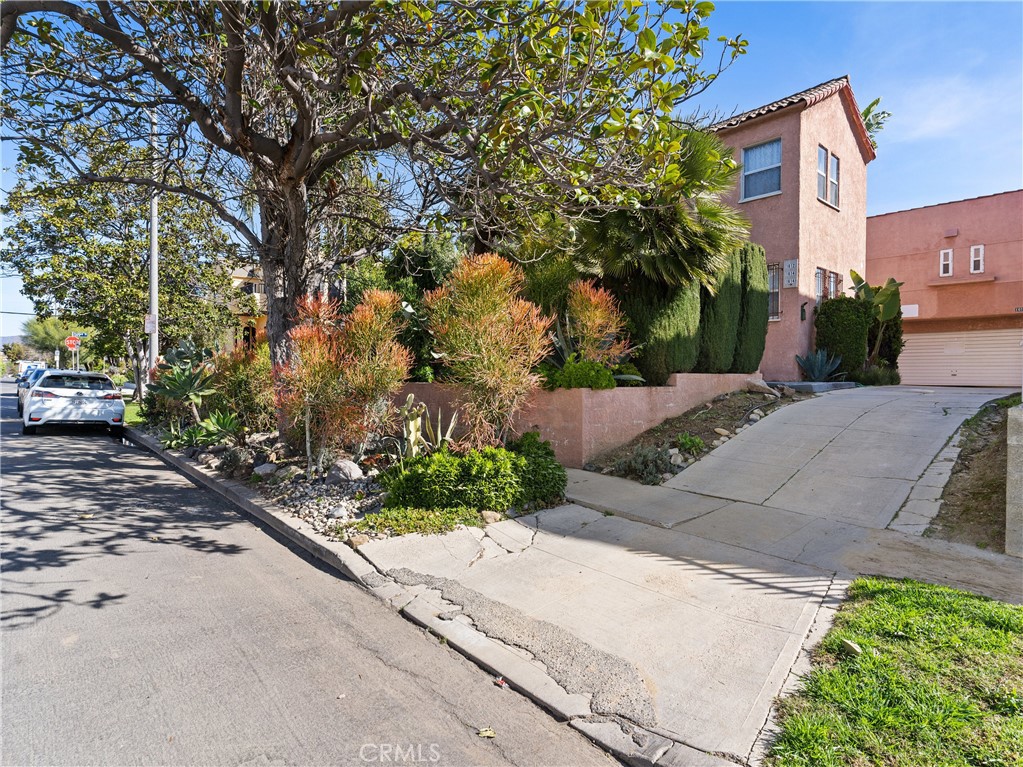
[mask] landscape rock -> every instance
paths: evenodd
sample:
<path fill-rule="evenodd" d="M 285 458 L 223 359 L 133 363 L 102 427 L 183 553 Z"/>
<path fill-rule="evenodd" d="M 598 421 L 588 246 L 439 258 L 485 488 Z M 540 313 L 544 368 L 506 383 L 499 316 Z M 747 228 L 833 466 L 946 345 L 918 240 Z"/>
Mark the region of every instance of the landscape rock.
<path fill-rule="evenodd" d="M 781 395 L 790 397 L 795 395 L 796 391 L 790 387 L 783 385 L 780 387 Z"/>
<path fill-rule="evenodd" d="M 747 391 L 756 392 L 768 395 L 773 398 L 777 398 L 781 396 L 778 391 L 767 385 L 761 381 L 754 379 L 747 379 L 746 386 Z"/>
<path fill-rule="evenodd" d="M 351 536 L 348 540 L 350 544 L 354 548 L 361 546 L 370 541 L 370 537 L 362 533 Z"/>
<path fill-rule="evenodd" d="M 265 462 L 254 467 L 253 472 L 262 477 L 267 477 L 272 475 L 277 472 L 278 468 L 277 464 L 269 462 Z"/>
<path fill-rule="evenodd" d="M 337 462 L 333 468 L 328 473 L 327 480 L 329 483 L 336 484 L 342 481 L 356 481 L 364 478 L 364 474 L 360 467 L 352 461 L 345 459 Z"/>
<path fill-rule="evenodd" d="M 304 473 L 301 469 L 293 465 L 287 466 L 275 473 L 275 479 L 279 479 L 283 482 L 288 481 Z"/>
<path fill-rule="evenodd" d="M 209 453 L 205 453 L 200 455 L 196 458 L 196 462 L 203 466 L 210 466 L 217 461 L 216 457 Z"/>
<path fill-rule="evenodd" d="M 673 478 L 674 474 L 670 472 L 666 472 L 661 475 L 662 480 L 665 481 L 669 480 Z"/>
<path fill-rule="evenodd" d="M 856 643 L 847 639 L 842 639 L 840 646 L 843 653 L 849 656 L 855 657 L 861 655 L 863 651 L 861 647 Z"/>
<path fill-rule="evenodd" d="M 487 524 L 491 524 L 502 521 L 505 516 L 496 511 L 486 510 L 482 512 L 482 517 Z"/>
<path fill-rule="evenodd" d="M 673 466 L 681 466 L 685 464 L 685 459 L 680 453 L 676 453 L 671 456 L 670 461 Z"/>
<path fill-rule="evenodd" d="M 757 414 L 755 413 L 748 415 L 748 421 L 751 423 L 755 423 L 759 421 L 762 416 L 755 415 Z"/>
<path fill-rule="evenodd" d="M 217 455 L 225 452 L 229 449 L 228 445 L 220 444 L 216 444 L 218 445 L 213 445 L 207 448 L 208 452 L 212 454 Z"/>
<path fill-rule="evenodd" d="M 730 436 L 731 432 L 726 429 L 719 427 L 715 427 L 714 432 L 718 434 L 725 437 Z"/>
<path fill-rule="evenodd" d="M 680 452 L 679 448 L 671 448 L 667 451 L 670 456 L 674 456 L 680 453 Z"/>

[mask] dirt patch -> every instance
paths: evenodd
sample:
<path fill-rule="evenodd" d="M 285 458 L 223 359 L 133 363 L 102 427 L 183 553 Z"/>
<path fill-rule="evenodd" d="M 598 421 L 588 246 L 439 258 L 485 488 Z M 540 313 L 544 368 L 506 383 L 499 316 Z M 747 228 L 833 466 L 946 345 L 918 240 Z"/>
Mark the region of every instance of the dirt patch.
<path fill-rule="evenodd" d="M 1007 445 L 1007 408 L 1020 404 L 1020 395 L 986 404 L 982 410 L 963 424 L 959 433 L 960 453 L 949 480 L 943 492 L 941 509 L 924 535 L 953 542 L 962 543 L 1004 553 L 1005 535 Z"/>
<path fill-rule="evenodd" d="M 754 392 L 738 391 L 722 395 L 679 416 L 668 419 L 624 445 L 598 456 L 584 467 L 588 470 L 632 478 L 653 484 L 664 479 L 664 475 L 677 473 L 713 449 L 715 441 L 732 436 L 775 411 L 791 403 L 808 399 L 815 395 L 795 393 L 787 389 L 780 398 Z M 685 463 L 670 464 L 671 453 L 679 453 Z"/>

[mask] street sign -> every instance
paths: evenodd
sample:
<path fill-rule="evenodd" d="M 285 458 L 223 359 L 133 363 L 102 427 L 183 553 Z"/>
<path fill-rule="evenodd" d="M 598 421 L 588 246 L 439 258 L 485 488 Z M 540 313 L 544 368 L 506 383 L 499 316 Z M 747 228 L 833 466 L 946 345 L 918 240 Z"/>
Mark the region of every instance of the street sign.
<path fill-rule="evenodd" d="M 157 317 L 151 314 L 146 314 L 144 321 L 144 333 L 151 334 L 157 332 Z"/>
<path fill-rule="evenodd" d="M 81 331 L 75 331 L 70 334 L 73 336 L 80 339 L 88 338 L 88 333 Z"/>
<path fill-rule="evenodd" d="M 66 347 L 70 350 L 74 351 L 78 349 L 81 343 L 81 339 L 72 335 L 66 338 L 64 342 Z"/>

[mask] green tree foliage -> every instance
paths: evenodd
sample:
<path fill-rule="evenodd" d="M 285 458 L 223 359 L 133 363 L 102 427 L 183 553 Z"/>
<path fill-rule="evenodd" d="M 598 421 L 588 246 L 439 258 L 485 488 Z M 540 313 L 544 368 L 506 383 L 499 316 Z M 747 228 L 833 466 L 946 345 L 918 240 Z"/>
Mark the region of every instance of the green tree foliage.
<path fill-rule="evenodd" d="M 742 244 L 748 231 L 748 222 L 720 199 L 735 186 L 739 168 L 732 159 L 732 150 L 713 135 L 695 130 L 684 131 L 674 129 L 670 146 L 686 184 L 680 190 L 669 182 L 643 206 L 617 209 L 581 226 L 578 254 L 588 268 L 618 281 L 639 277 L 673 286 L 694 282 L 713 288 L 719 272 L 727 267 L 730 254 Z"/>
<path fill-rule="evenodd" d="M 41 317 L 56 312 L 64 322 L 92 329 L 81 349 L 132 359 L 136 381 L 144 380 L 149 338 L 144 331 L 144 317 L 148 310 L 149 257 L 148 228 L 149 199 L 146 189 L 125 184 L 70 184 L 65 178 L 43 178 L 32 184 L 22 180 L 10 194 L 2 210 L 9 224 L 3 231 L 5 245 L 0 262 L 12 268 L 22 277 L 24 294 L 32 299 Z M 160 341 L 163 348 L 188 337 L 203 345 L 212 345 L 234 321 L 228 304 L 238 293 L 230 286 L 230 268 L 236 260 L 236 248 L 202 206 L 191 198 L 168 194 L 161 196 L 160 251 Z M 111 150 L 96 143 L 91 167 L 95 173 L 103 173 Z"/>
<path fill-rule="evenodd" d="M 697 363 L 697 371 L 707 373 L 724 373 L 729 371 L 733 364 L 742 305 L 742 262 L 739 251 L 735 250 L 729 255 L 726 267 L 718 273 L 713 294 L 705 287 L 701 301 L 700 352 Z"/>
<path fill-rule="evenodd" d="M 861 115 L 870 141 L 873 148 L 877 149 L 877 143 L 876 139 L 877 135 L 884 127 L 887 120 L 892 116 L 890 112 L 878 108 L 881 101 L 881 97 L 877 97 L 872 101 L 862 110 Z"/>
<path fill-rule="evenodd" d="M 700 347 L 700 285 L 695 282 L 678 287 L 672 287 L 638 276 L 625 285 L 613 283 L 612 288 L 619 298 L 622 308 L 632 325 L 632 341 L 639 349 L 635 364 L 649 385 L 664 385 L 670 373 L 691 372 L 696 364 Z"/>
<path fill-rule="evenodd" d="M 420 294 L 439 287 L 455 267 L 464 254 L 463 249 L 450 233 L 429 230 L 425 232 L 412 232 L 399 239 L 385 265 L 385 275 L 392 285 L 407 278 Z"/>
<path fill-rule="evenodd" d="M 868 334 L 868 349 L 877 349 L 876 365 L 894 370 L 898 368 L 898 359 L 905 345 L 903 330 L 902 314 L 901 309 L 892 319 L 882 323 L 874 316 Z"/>
<path fill-rule="evenodd" d="M 275 364 L 283 364 L 297 304 L 324 275 L 318 232 L 333 219 L 361 220 L 362 201 L 369 195 L 387 199 L 382 207 L 396 215 L 438 211 L 463 222 L 483 245 L 522 223 L 522 209 L 554 209 L 579 220 L 601 210 L 649 204 L 653 188 L 668 186 L 667 199 L 690 198 L 690 175 L 666 131 L 683 103 L 707 88 L 721 70 L 705 71 L 711 1 L 553 3 L 518 0 L 482 3 L 359 2 L 268 2 L 168 3 L 155 0 L 113 0 L 99 4 L 5 2 L 0 10 L 5 112 L 24 159 L 42 168 L 80 155 L 68 127 L 88 120 L 133 143 L 149 132 L 143 109 L 155 109 L 166 167 L 203 166 L 203 188 L 153 176 L 151 162 L 128 163 L 105 177 L 188 191 L 208 204 L 259 257 L 268 288 L 268 328 Z M 744 39 L 723 39 L 721 62 L 726 66 L 746 49 Z M 238 212 L 241 202 L 259 206 L 258 228 Z"/>
<path fill-rule="evenodd" d="M 48 360 L 56 350 L 60 350 L 60 359 L 54 361 L 58 366 L 71 364 L 71 352 L 65 347 L 65 339 L 75 331 L 90 332 L 89 328 L 77 323 L 66 322 L 55 317 L 33 317 L 23 325 L 22 331 L 29 346 L 39 351 Z M 95 350 L 97 346 L 94 330 L 88 338 L 84 339 L 79 349 L 79 362 L 90 367 L 96 360 Z"/>
<path fill-rule="evenodd" d="M 848 373 L 862 369 L 867 357 L 867 344 L 868 332 L 873 316 L 871 304 L 860 299 L 847 296 L 839 296 L 821 303 L 815 310 L 816 350 L 825 350 L 831 355 L 841 358 L 840 372 Z"/>
<path fill-rule="evenodd" d="M 10 362 L 16 362 L 23 359 L 28 359 L 29 350 L 26 346 L 19 342 L 12 342 L 7 344 L 3 344 L 2 349 L 5 359 Z"/>
<path fill-rule="evenodd" d="M 765 349 L 768 320 L 769 301 L 768 288 L 768 272 L 765 253 L 761 246 L 747 242 L 739 251 L 742 268 L 742 294 L 735 352 L 731 370 L 737 373 L 753 373 L 758 369 Z"/>

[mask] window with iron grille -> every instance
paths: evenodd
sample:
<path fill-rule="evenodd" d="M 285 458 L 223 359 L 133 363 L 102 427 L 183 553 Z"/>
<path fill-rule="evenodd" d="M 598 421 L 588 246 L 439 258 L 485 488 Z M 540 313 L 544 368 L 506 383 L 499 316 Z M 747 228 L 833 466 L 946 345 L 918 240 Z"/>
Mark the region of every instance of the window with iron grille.
<path fill-rule="evenodd" d="M 815 274 L 815 291 L 816 303 L 819 304 L 842 293 L 842 276 L 838 273 L 818 267 Z"/>
<path fill-rule="evenodd" d="M 769 301 L 768 305 L 769 313 L 769 319 L 776 320 L 780 319 L 780 292 L 782 269 L 781 263 L 772 263 L 768 265 L 768 286 L 769 290 L 768 295 Z"/>

